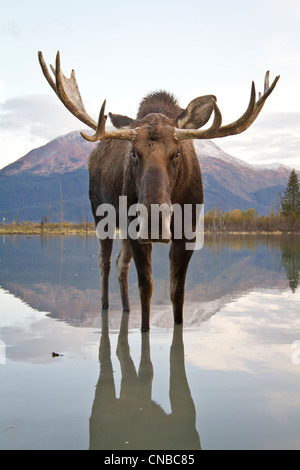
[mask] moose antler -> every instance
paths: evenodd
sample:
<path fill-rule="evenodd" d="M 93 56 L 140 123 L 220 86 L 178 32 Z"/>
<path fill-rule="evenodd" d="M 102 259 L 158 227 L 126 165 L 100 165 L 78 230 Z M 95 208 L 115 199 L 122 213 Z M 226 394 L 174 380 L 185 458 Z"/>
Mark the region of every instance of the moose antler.
<path fill-rule="evenodd" d="M 98 124 L 89 116 L 86 111 L 80 94 L 75 75 L 75 71 L 72 70 L 70 79 L 64 76 L 61 70 L 60 61 L 60 54 L 58 50 L 56 58 L 56 68 L 50 66 L 56 80 L 54 81 L 45 63 L 42 52 L 38 53 L 40 64 L 44 75 L 50 85 L 66 108 L 76 117 L 89 127 L 96 131 L 94 135 L 90 136 L 82 132 L 80 133 L 86 140 L 94 142 L 104 139 L 118 139 L 131 141 L 136 137 L 137 130 L 125 128 L 111 131 L 106 131 L 105 126 L 107 118 L 105 111 L 106 99 L 103 103 L 99 115 Z M 276 77 L 271 86 L 269 84 L 269 70 L 265 76 L 264 93 L 262 97 L 260 93 L 258 101 L 256 101 L 256 93 L 254 81 L 252 85 L 250 100 L 247 110 L 239 119 L 232 123 L 222 127 L 222 116 L 220 111 L 213 96 L 211 94 L 212 106 L 214 113 L 214 120 L 210 128 L 206 129 L 181 129 L 175 128 L 174 133 L 177 140 L 194 139 L 210 139 L 223 137 L 238 134 L 244 132 L 255 120 L 263 107 L 266 100 L 274 89 L 280 77 Z"/>
<path fill-rule="evenodd" d="M 239 119 L 232 123 L 221 127 L 221 114 L 215 102 L 214 105 L 215 118 L 211 127 L 207 130 L 189 129 L 175 129 L 175 135 L 178 140 L 189 139 L 210 139 L 223 137 L 238 134 L 244 132 L 255 120 L 264 106 L 266 100 L 274 89 L 280 77 L 281 76 L 276 77 L 271 86 L 269 86 L 269 71 L 267 71 L 265 76 L 264 89 L 264 93 L 262 97 L 260 93 L 258 101 L 256 103 L 256 91 L 254 82 L 252 82 L 252 86 L 250 99 L 248 107 L 246 111 Z"/>
<path fill-rule="evenodd" d="M 105 125 L 107 118 L 105 114 L 105 108 L 106 100 L 104 101 L 99 114 L 98 124 L 87 114 L 81 97 L 75 75 L 75 71 L 72 70 L 70 79 L 64 76 L 60 64 L 60 54 L 58 50 L 56 57 L 56 68 L 50 66 L 55 78 L 55 83 L 48 70 L 41 51 L 39 51 L 38 54 L 39 60 L 44 76 L 60 100 L 64 105 L 72 114 L 89 127 L 97 131 L 93 137 L 81 132 L 81 134 L 86 140 L 94 142 L 103 139 L 111 139 L 132 140 L 135 136 L 137 132 L 133 129 L 127 129 L 115 130 L 107 132 L 105 129 Z"/>

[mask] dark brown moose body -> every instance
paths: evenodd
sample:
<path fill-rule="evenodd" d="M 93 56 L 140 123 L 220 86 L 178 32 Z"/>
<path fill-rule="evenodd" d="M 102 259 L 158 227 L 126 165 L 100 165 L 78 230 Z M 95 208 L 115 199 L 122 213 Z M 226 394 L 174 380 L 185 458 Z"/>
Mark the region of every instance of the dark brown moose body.
<path fill-rule="evenodd" d="M 45 77 L 63 104 L 80 120 L 96 131 L 94 137 L 81 133 L 89 141 L 101 141 L 90 157 L 89 164 L 90 186 L 89 194 L 93 213 L 97 228 L 107 217 L 107 212 L 98 208 L 113 207 L 116 215 L 115 224 L 119 229 L 125 214 L 126 226 L 122 225 L 120 252 L 117 261 L 117 266 L 123 310 L 129 310 L 128 287 L 128 274 L 130 262 L 133 257 L 137 269 L 142 315 L 142 331 L 149 331 L 150 305 L 153 287 L 151 263 L 152 242 L 170 243 L 170 293 L 175 323 L 183 323 L 184 290 L 186 273 L 193 251 L 186 243 L 192 241 L 183 230 L 180 237 L 174 236 L 176 219 L 173 210 L 176 206 L 182 209 L 180 213 L 181 227 L 184 227 L 184 207 L 192 207 L 192 217 L 190 223 L 190 233 L 195 233 L 197 222 L 197 207 L 203 204 L 203 191 L 200 166 L 194 149 L 192 139 L 204 139 L 222 137 L 243 132 L 253 123 L 276 84 L 279 77 L 269 87 L 269 73 L 266 74 L 264 94 L 256 101 L 255 87 L 253 82 L 249 105 L 243 116 L 229 125 L 222 126 L 222 120 L 215 96 L 209 95 L 196 98 L 184 109 L 180 108 L 174 97 L 168 93 L 162 91 L 150 94 L 142 101 L 136 119 L 109 113 L 110 118 L 116 130 L 109 131 L 105 129 L 106 118 L 104 101 L 97 123 L 86 113 L 73 71 L 69 80 L 61 73 L 59 52 L 56 59 L 56 68 L 51 67 L 56 79 L 54 83 L 41 53 L 39 59 Z M 97 231 L 100 242 L 99 262 L 102 282 L 102 308 L 109 308 L 109 277 L 113 238 L 100 236 Z M 135 218 L 138 223 L 136 237 L 131 236 L 129 228 L 134 218 L 133 214 L 124 213 L 124 208 L 119 201 L 126 198 L 127 208 L 136 205 L 137 211 Z M 156 236 L 153 236 L 152 226 L 153 220 L 152 207 L 160 207 L 166 209 L 165 216 L 160 213 Z M 214 118 L 210 128 L 200 130 L 209 120 L 213 112 Z"/>
<path fill-rule="evenodd" d="M 203 192 L 200 168 L 192 141 L 177 142 L 174 133 L 174 123 L 162 113 L 150 113 L 136 124 L 138 128 L 135 141 L 131 144 L 125 141 L 111 140 L 103 140 L 90 156 L 89 164 L 90 180 L 90 197 L 96 226 L 101 218 L 96 214 L 99 206 L 104 203 L 112 204 L 117 209 L 117 228 L 118 226 L 119 196 L 127 196 L 128 207 L 136 203 L 144 204 L 150 214 L 152 204 L 182 205 L 189 204 L 195 205 L 203 203 Z M 123 308 L 129 310 L 127 279 L 130 261 L 133 256 L 137 271 L 142 308 L 142 331 L 149 330 L 150 301 L 153 287 L 151 271 L 151 242 L 164 241 L 160 238 L 143 243 L 130 238 L 123 239 L 117 265 Z M 170 248 L 171 299 L 173 303 L 175 323 L 181 323 L 184 293 L 185 274 L 193 251 L 185 249 L 186 240 L 183 238 L 178 240 L 172 239 Z M 108 308 L 108 279 L 110 267 L 110 261 L 113 239 L 100 240 L 100 265 L 102 281 L 102 308 Z M 167 97 L 174 104 L 174 99 L 166 94 L 161 94 L 165 101 Z M 171 235 L 166 241 L 170 241 Z"/>

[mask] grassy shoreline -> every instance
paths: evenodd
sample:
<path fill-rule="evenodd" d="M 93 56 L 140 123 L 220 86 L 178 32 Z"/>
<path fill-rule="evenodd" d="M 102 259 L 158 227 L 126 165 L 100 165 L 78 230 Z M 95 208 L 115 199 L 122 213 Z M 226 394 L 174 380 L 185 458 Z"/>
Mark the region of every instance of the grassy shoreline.
<path fill-rule="evenodd" d="M 28 223 L 16 224 L 16 223 L 4 225 L 0 225 L 0 235 L 40 235 L 44 236 L 49 235 L 96 235 L 94 223 L 84 223 L 74 224 L 69 222 L 65 222 L 62 224 L 55 223 L 51 224 L 32 223 L 26 222 Z M 218 230 L 205 229 L 205 235 L 209 236 L 212 235 L 273 235 L 277 236 L 293 234 L 300 234 L 298 230 L 294 231 L 268 230 L 246 230 L 241 228 L 241 230 L 234 230 L 230 229 Z"/>
<path fill-rule="evenodd" d="M 55 223 L 51 224 L 32 223 L 14 224 L 0 225 L 0 235 L 14 235 L 18 234 L 31 235 L 78 235 L 78 234 L 91 235 L 95 234 L 95 227 L 93 223 L 82 223 L 76 224 L 65 222 L 62 224 Z"/>

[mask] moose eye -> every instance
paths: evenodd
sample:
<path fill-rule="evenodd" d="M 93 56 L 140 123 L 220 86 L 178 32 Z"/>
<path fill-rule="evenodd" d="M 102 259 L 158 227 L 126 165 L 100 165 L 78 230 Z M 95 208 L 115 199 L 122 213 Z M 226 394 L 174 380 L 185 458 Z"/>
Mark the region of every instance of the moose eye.
<path fill-rule="evenodd" d="M 177 160 L 180 156 L 180 152 L 174 152 L 170 157 L 171 161 L 173 161 Z"/>
<path fill-rule="evenodd" d="M 131 158 L 136 161 L 141 159 L 141 156 L 137 151 L 133 150 L 131 152 Z"/>

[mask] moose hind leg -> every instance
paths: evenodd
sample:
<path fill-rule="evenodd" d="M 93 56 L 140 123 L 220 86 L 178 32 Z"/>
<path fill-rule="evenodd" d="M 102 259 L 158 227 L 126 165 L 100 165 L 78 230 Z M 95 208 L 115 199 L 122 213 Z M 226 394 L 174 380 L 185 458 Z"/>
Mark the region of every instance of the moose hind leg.
<path fill-rule="evenodd" d="M 120 291 L 122 303 L 122 309 L 125 311 L 129 311 L 130 307 L 128 293 L 128 277 L 130 262 L 133 256 L 130 245 L 127 239 L 123 239 L 121 242 L 121 248 L 116 262 L 117 266 L 118 278 L 120 287 Z"/>
<path fill-rule="evenodd" d="M 109 276 L 111 264 L 111 256 L 113 244 L 113 239 L 106 239 L 100 240 L 99 263 L 101 278 L 102 298 L 101 300 L 103 309 L 107 309 L 109 306 Z"/>

